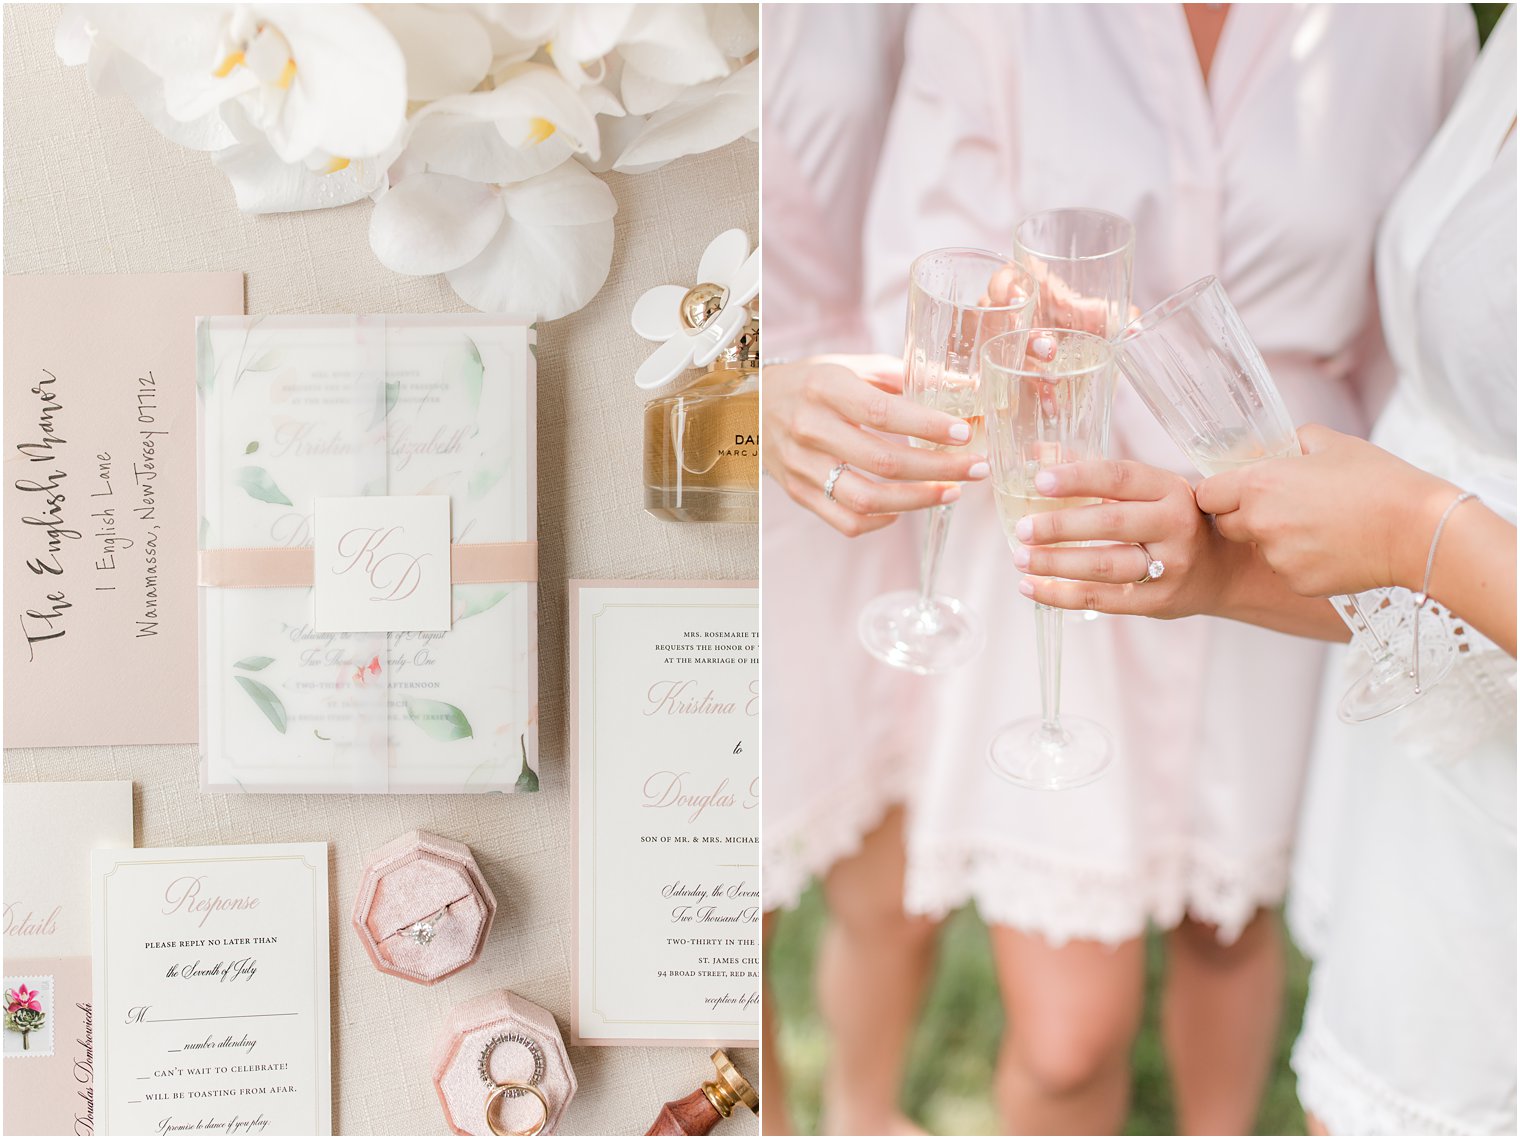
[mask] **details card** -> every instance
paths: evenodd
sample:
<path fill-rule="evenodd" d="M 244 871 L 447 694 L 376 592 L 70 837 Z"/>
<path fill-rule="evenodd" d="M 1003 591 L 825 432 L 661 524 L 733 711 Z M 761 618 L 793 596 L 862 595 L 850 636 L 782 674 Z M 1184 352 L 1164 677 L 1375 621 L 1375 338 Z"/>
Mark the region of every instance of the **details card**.
<path fill-rule="evenodd" d="M 758 875 L 758 591 L 749 584 L 571 582 L 572 670 L 572 769 L 576 827 L 576 971 L 571 1033 L 579 1044 L 752 1044 L 759 1036 L 760 915 Z"/>
<path fill-rule="evenodd" d="M 9 275 L 5 280 L 4 395 L 4 716 L 7 746 L 189 743 L 197 741 L 196 666 L 197 662 L 196 353 L 195 316 L 243 312 L 242 274 L 62 276 Z"/>
<path fill-rule="evenodd" d="M 91 994 L 91 955 L 89 889 L 91 851 L 97 848 L 131 848 L 134 834 L 131 782 L 6 783 L 4 790 L 4 1134 L 9 1135 L 89 1135 L 95 1132 L 94 1104 L 95 1012 Z"/>
<path fill-rule="evenodd" d="M 97 1132 L 104 1134 L 321 1135 L 332 1134 L 327 845 L 319 843 L 97 851 L 92 862 Z"/>

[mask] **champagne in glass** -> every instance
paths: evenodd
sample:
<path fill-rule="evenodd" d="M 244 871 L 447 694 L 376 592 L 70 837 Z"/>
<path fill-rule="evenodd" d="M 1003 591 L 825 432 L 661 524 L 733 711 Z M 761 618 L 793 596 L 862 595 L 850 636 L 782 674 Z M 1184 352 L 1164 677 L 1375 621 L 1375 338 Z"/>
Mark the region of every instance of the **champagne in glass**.
<path fill-rule="evenodd" d="M 1301 455 L 1297 433 L 1257 347 L 1216 278 L 1206 277 L 1187 286 L 1135 320 L 1115 344 L 1119 365 L 1159 423 L 1201 472 L 1208 476 L 1269 459 Z M 1344 695 L 1337 712 L 1347 722 L 1363 722 L 1409 704 L 1448 674 L 1457 650 L 1444 624 L 1430 611 L 1414 613 L 1422 635 L 1411 638 L 1419 654 L 1418 665 L 1394 652 L 1369 615 L 1388 607 L 1387 590 L 1370 590 L 1361 594 L 1329 598 L 1336 612 L 1351 630 L 1353 641 L 1372 659 L 1371 667 Z"/>
<path fill-rule="evenodd" d="M 1097 502 L 1091 498 L 1046 498 L 1034 488 L 1034 478 L 1042 468 L 1101 457 L 1106 447 L 1114 354 L 1105 338 L 1085 331 L 1042 328 L 998 337 L 983 346 L 981 367 L 996 504 L 1009 547 L 1018 547 L 1015 525 L 1027 515 Z M 1082 786 L 1100 777 L 1110 764 L 1114 748 L 1106 730 L 1095 721 L 1060 714 L 1062 610 L 1036 604 L 1036 626 L 1041 692 L 1041 714 L 1010 723 L 991 740 L 987 760 L 995 773 L 1021 787 L 1044 790 L 1066 790 Z M 1034 342 L 1051 351 L 1031 352 Z"/>
<path fill-rule="evenodd" d="M 1031 278 L 1004 256 L 976 249 L 941 249 L 920 256 L 911 267 L 908 311 L 905 332 L 905 394 L 918 403 L 968 420 L 973 436 L 965 446 L 977 446 L 980 435 L 979 351 L 983 343 L 1000 334 L 1029 327 L 1037 294 Z M 861 613 L 857 628 L 864 647 L 881 662 L 919 674 L 939 673 L 968 662 L 982 647 L 985 634 L 980 622 L 960 600 L 936 593 L 936 584 L 953 505 L 931 506 L 918 590 L 898 591 L 875 598 Z M 914 439 L 914 445 L 949 451 L 951 446 Z"/>

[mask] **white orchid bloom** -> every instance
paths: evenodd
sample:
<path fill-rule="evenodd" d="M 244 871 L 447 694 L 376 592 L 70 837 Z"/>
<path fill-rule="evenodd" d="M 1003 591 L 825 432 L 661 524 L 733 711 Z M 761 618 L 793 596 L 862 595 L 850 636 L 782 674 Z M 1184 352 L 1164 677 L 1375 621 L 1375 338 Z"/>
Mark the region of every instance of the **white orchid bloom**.
<path fill-rule="evenodd" d="M 379 261 L 396 271 L 414 274 L 444 273 L 457 294 L 475 308 L 550 321 L 584 307 L 605 282 L 611 263 L 616 201 L 605 183 L 576 162 L 564 162 L 548 172 L 515 184 L 498 185 L 425 170 L 398 181 L 375 206 L 370 229 L 371 245 Z"/>
<path fill-rule="evenodd" d="M 650 116 L 637 128 L 631 122 L 620 124 L 608 150 L 618 149 L 609 167 L 621 173 L 646 173 L 683 156 L 709 151 L 753 134 L 759 126 L 759 61 L 753 61 L 722 80 L 711 81 L 685 90 L 671 103 Z"/>
<path fill-rule="evenodd" d="M 747 235 L 742 229 L 731 229 L 713 238 L 700 259 L 694 285 L 659 285 L 646 291 L 634 305 L 630 324 L 642 338 L 662 342 L 636 370 L 635 384 L 646 391 L 659 391 L 690 368 L 708 366 L 731 343 L 749 319 L 748 304 L 758 295 L 760 280 L 760 258 L 758 250 L 751 252 Z M 721 302 L 708 312 L 700 323 L 694 323 L 685 309 L 690 292 L 702 286 L 716 286 L 721 292 Z"/>
<path fill-rule="evenodd" d="M 553 319 L 583 307 L 600 288 L 610 267 L 616 202 L 607 186 L 570 157 L 579 154 L 595 158 L 601 149 L 596 119 L 578 93 L 550 66 L 518 63 L 494 89 L 436 100 L 416 113 L 408 146 L 392 172 L 392 186 L 377 202 L 370 226 L 371 245 L 379 261 L 395 271 L 418 275 L 444 273 L 462 299 L 482 310 Z"/>
<path fill-rule="evenodd" d="M 78 61 L 84 42 L 92 84 L 128 95 L 155 127 L 177 142 L 216 151 L 245 209 L 286 210 L 344 204 L 377 187 L 405 125 L 407 65 L 394 35 L 368 9 L 355 5 L 89 5 L 65 13 L 57 43 L 65 62 Z M 361 158 L 369 167 L 326 185 L 313 179 L 345 171 Z"/>

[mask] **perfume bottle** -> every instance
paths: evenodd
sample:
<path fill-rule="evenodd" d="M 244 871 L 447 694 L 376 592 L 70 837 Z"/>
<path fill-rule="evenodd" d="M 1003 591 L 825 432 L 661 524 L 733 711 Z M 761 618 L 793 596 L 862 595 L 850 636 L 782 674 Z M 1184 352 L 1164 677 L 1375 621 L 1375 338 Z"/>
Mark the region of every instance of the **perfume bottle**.
<path fill-rule="evenodd" d="M 757 522 L 760 463 L 759 416 L 759 320 L 753 308 L 746 308 L 740 332 L 714 360 L 711 370 L 674 391 L 650 398 L 644 410 L 644 458 L 645 510 L 659 518 L 683 522 Z M 723 308 L 724 290 L 701 284 L 689 291 L 682 305 L 682 322 L 693 331 L 701 329 Z"/>

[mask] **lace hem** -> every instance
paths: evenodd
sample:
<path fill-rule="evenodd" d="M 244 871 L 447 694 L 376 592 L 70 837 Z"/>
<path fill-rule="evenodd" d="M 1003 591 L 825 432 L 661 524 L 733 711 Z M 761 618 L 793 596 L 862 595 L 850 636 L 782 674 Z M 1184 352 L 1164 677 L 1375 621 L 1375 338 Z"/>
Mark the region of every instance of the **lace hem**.
<path fill-rule="evenodd" d="M 968 901 L 974 901 L 985 921 L 1040 935 L 1056 947 L 1070 940 L 1091 940 L 1113 945 L 1141 936 L 1149 923 L 1169 930 L 1187 916 L 1217 926 L 1220 944 L 1233 944 L 1259 908 L 1277 906 L 1285 895 L 1290 857 L 1286 847 L 1244 864 L 1189 844 L 1152 853 L 1136 871 L 1116 872 L 1082 866 L 1009 845 L 923 849 L 916 843 L 910 851 L 905 904 L 907 911 L 939 918 Z"/>
<path fill-rule="evenodd" d="M 1463 1123 L 1395 1091 L 1370 1073 L 1337 1045 L 1330 1035 L 1312 1022 L 1312 1016 L 1293 1048 L 1290 1064 L 1297 1077 L 1297 1094 L 1303 1108 L 1317 1117 L 1331 1135 L 1478 1135 L 1515 1133 L 1515 1118 L 1512 1108 L 1507 1119 L 1486 1127 Z"/>
<path fill-rule="evenodd" d="M 859 779 L 838 796 L 813 804 L 801 817 L 782 828 L 769 818 L 762 829 L 762 908 L 766 911 L 795 908 L 812 879 L 823 876 L 835 863 L 858 852 L 866 836 L 877 827 L 890 809 L 905 800 L 905 768 L 902 763 L 887 771 L 872 771 L 868 777 Z"/>

